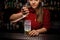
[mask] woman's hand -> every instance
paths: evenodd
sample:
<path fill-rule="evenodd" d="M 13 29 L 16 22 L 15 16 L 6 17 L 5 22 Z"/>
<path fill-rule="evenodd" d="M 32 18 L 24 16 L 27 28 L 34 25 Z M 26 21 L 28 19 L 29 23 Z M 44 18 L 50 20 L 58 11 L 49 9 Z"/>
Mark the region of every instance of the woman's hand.
<path fill-rule="evenodd" d="M 35 36 L 39 35 L 39 31 L 35 30 L 33 30 L 29 32 L 29 36 Z"/>
<path fill-rule="evenodd" d="M 40 34 L 38 33 L 43 33 L 47 31 L 47 29 L 45 28 L 40 28 L 42 29 L 34 30 L 30 31 L 29 34 L 31 36 L 36 36 Z"/>
<path fill-rule="evenodd" d="M 23 14 L 24 15 L 29 13 L 29 9 L 25 6 L 23 6 L 21 10 L 21 11 Z"/>

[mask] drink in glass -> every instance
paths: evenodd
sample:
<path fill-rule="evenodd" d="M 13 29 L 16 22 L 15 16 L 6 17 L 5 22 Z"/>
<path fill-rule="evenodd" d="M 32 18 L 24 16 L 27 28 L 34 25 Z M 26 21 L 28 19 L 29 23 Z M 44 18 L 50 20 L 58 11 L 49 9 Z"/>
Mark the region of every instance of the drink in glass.
<path fill-rule="evenodd" d="M 31 30 L 31 20 L 25 20 L 24 23 L 24 30 L 25 34 L 28 34 Z"/>

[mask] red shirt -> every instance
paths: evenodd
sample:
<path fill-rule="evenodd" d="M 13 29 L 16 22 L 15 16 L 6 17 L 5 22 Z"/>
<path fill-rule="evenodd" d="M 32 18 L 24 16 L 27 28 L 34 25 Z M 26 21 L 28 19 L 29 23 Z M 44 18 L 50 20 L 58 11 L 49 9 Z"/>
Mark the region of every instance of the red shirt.
<path fill-rule="evenodd" d="M 49 29 L 50 23 L 50 15 L 48 10 L 44 9 L 43 10 L 44 13 L 43 16 L 44 14 L 43 19 L 43 24 L 42 24 L 37 21 L 36 20 L 37 15 L 35 13 L 31 12 L 29 14 L 26 18 L 25 16 L 25 20 L 31 20 L 31 28 L 34 29 L 39 29 L 43 27 L 47 29 Z"/>

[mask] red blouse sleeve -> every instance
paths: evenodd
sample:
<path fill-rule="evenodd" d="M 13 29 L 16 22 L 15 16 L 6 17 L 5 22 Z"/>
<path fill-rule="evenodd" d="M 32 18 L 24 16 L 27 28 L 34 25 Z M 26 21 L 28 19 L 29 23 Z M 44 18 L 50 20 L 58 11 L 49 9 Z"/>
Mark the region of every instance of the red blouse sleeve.
<path fill-rule="evenodd" d="M 47 29 L 51 28 L 50 27 L 50 14 L 48 10 L 46 9 L 42 10 L 44 11 L 43 23 L 43 27 Z"/>

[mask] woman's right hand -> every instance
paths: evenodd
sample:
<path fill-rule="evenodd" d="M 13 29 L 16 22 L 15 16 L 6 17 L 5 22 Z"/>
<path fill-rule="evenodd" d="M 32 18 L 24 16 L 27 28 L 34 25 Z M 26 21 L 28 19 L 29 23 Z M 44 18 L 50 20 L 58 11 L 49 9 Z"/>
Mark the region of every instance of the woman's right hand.
<path fill-rule="evenodd" d="M 29 10 L 28 7 L 24 6 L 23 6 L 21 10 L 21 14 L 22 13 L 24 14 L 22 15 L 29 14 Z"/>
<path fill-rule="evenodd" d="M 16 22 L 22 19 L 28 15 L 29 13 L 29 11 L 27 7 L 25 6 L 23 6 L 20 12 L 16 14 L 11 15 L 10 18 L 11 21 Z"/>
<path fill-rule="evenodd" d="M 21 11 L 19 13 L 16 14 L 13 14 L 10 16 L 10 21 L 16 21 L 17 19 L 19 21 L 18 19 L 22 18 L 21 19 L 27 16 L 29 13 L 28 7 L 24 6 L 22 7 Z M 21 17 L 23 17 L 21 18 Z"/>

